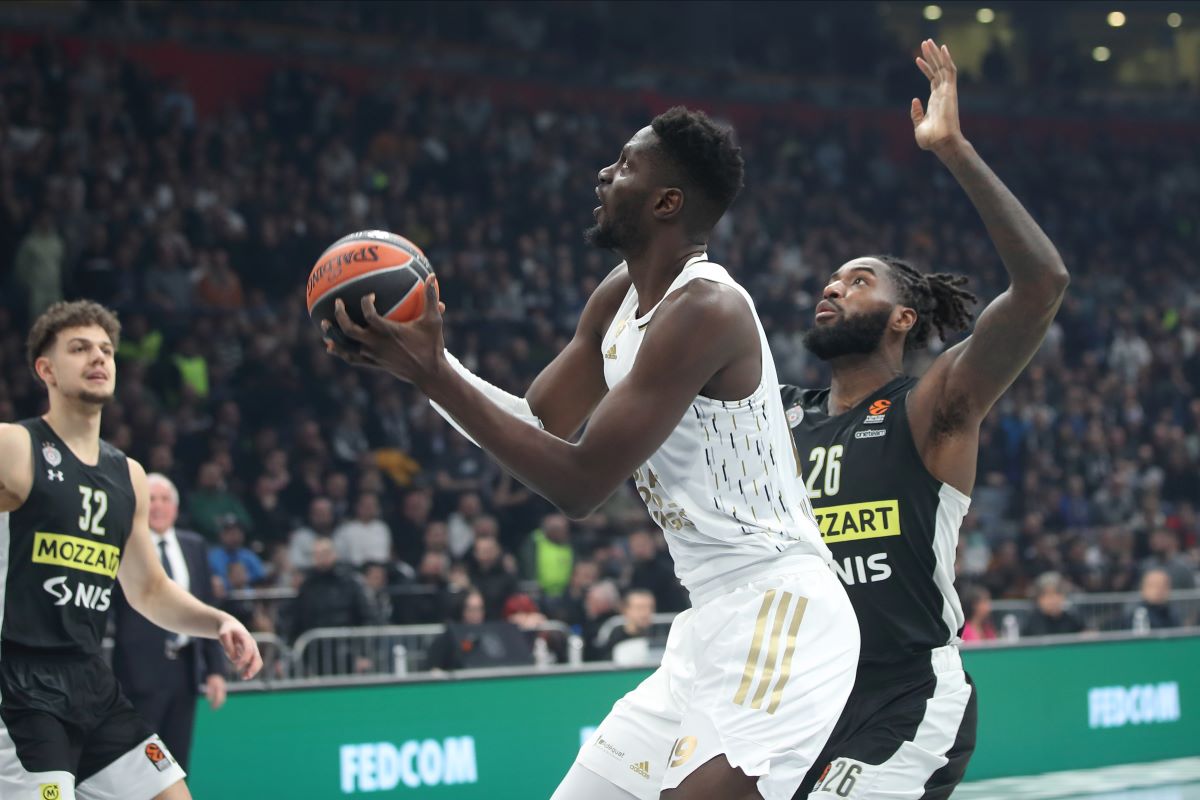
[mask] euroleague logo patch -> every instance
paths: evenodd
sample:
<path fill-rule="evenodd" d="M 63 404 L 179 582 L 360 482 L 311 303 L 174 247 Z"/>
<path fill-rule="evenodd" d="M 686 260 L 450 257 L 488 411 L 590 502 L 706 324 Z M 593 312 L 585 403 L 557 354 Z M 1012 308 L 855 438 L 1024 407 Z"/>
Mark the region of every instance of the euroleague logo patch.
<path fill-rule="evenodd" d="M 160 772 L 167 770 L 172 764 L 171 758 L 162 746 L 155 742 L 150 742 L 145 747 L 145 754 L 150 761 L 155 767 Z"/>
<path fill-rule="evenodd" d="M 887 412 L 892 407 L 892 401 L 885 399 L 880 399 L 873 402 L 868 410 L 868 414 L 863 420 L 863 424 L 878 424 L 883 423 Z"/>

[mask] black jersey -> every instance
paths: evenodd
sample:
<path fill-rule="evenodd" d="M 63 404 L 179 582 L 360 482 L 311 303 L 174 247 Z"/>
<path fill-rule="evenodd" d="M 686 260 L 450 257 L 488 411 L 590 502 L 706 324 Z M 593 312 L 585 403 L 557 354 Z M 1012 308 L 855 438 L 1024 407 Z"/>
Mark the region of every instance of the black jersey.
<path fill-rule="evenodd" d="M 37 418 L 20 422 L 32 438 L 33 479 L 30 494 L 19 509 L 0 516 L 0 646 L 64 652 L 100 653 L 111 594 L 125 543 L 131 532 L 136 500 L 125 454 L 102 440 L 98 464 L 92 467 L 81 462 L 43 419 Z"/>
<path fill-rule="evenodd" d="M 782 386 L 783 400 L 810 498 L 824 540 L 833 553 L 835 570 L 845 585 L 859 619 L 862 638 L 860 659 L 865 662 L 897 661 L 956 641 L 964 619 L 953 583 L 958 530 L 970 502 L 961 492 L 933 477 L 925 467 L 914 442 L 907 414 L 906 397 L 918 380 L 903 375 L 886 384 L 860 404 L 839 416 L 828 416 L 829 390 L 805 390 Z"/>

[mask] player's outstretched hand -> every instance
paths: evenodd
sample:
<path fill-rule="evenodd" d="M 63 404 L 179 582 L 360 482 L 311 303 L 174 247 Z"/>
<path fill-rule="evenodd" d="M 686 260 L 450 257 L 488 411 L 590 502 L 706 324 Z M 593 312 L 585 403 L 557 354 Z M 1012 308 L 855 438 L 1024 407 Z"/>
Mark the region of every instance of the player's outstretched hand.
<path fill-rule="evenodd" d="M 424 283 L 425 305 L 422 315 L 411 322 L 399 323 L 383 319 L 374 307 L 374 294 L 363 297 L 361 306 L 366 325 L 359 325 L 350 319 L 341 300 L 336 300 L 334 313 L 337 324 L 346 337 L 357 344 L 357 351 L 338 346 L 332 339 L 325 338 L 327 350 L 352 364 L 382 369 L 397 377 L 420 386 L 439 371 L 444 359 L 443 351 L 442 312 L 446 306 L 438 301 L 436 286 L 431 278 Z M 322 327 L 328 331 L 331 325 L 326 321 Z"/>
<path fill-rule="evenodd" d="M 250 679 L 259 672 L 262 667 L 262 660 L 257 643 L 241 622 L 231 618 L 223 622 L 218 631 L 218 638 L 225 652 L 237 669 L 239 675 L 244 679 Z"/>
<path fill-rule="evenodd" d="M 961 143 L 963 139 L 959 118 L 957 91 L 957 69 L 946 45 L 938 46 L 933 40 L 929 39 L 921 43 L 922 57 L 916 57 L 916 65 L 929 80 L 931 88 L 927 107 L 923 108 L 919 98 L 912 98 L 910 112 L 917 144 L 924 150 L 936 151 Z"/>

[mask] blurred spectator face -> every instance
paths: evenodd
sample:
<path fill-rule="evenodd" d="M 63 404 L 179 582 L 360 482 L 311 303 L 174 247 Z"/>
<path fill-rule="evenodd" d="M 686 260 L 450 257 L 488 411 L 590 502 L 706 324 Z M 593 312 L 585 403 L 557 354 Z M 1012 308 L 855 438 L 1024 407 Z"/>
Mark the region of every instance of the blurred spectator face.
<path fill-rule="evenodd" d="M 153 447 L 150 452 L 148 460 L 148 466 L 152 471 L 165 474 L 173 471 L 174 467 L 174 456 L 169 446 L 160 444 Z M 7 419 L 13 418 L 10 416 L 3 417 Z"/>
<path fill-rule="evenodd" d="M 632 560 L 639 562 L 653 561 L 657 554 L 655 544 L 651 534 L 645 531 L 636 531 L 629 536 L 629 549 Z"/>
<path fill-rule="evenodd" d="M 975 605 L 973 609 L 972 618 L 973 621 L 980 622 L 989 618 L 992 612 L 991 595 L 987 590 L 981 589 L 976 599 Z"/>
<path fill-rule="evenodd" d="M 483 624 L 485 617 L 484 601 L 482 595 L 476 591 L 471 591 L 465 599 L 462 614 L 462 622 L 468 624 Z"/>
<path fill-rule="evenodd" d="M 568 544 L 570 531 L 568 518 L 561 514 L 551 514 L 544 517 L 542 524 L 543 531 L 549 540 L 559 544 Z"/>
<path fill-rule="evenodd" d="M 481 515 L 472 522 L 472 527 L 476 539 L 498 539 L 499 533 L 499 524 L 495 517 L 488 515 Z"/>
<path fill-rule="evenodd" d="M 478 494 L 472 492 L 468 492 L 460 496 L 458 506 L 458 512 L 463 516 L 469 519 L 473 518 L 482 513 L 482 503 Z M 459 440 L 457 436 L 455 440 Z"/>
<path fill-rule="evenodd" d="M 588 560 L 576 562 L 573 569 L 571 580 L 571 590 L 577 595 L 582 593 L 589 587 L 595 584 L 599 578 L 599 567 L 595 562 Z"/>
<path fill-rule="evenodd" d="M 446 553 L 448 549 L 448 529 L 446 523 L 438 521 L 431 522 L 425 527 L 423 540 L 426 552 Z"/>
<path fill-rule="evenodd" d="M 386 567 L 381 564 L 368 564 L 364 570 L 364 581 L 369 589 L 376 591 L 384 590 L 388 584 Z"/>
<path fill-rule="evenodd" d="M 428 516 L 432 507 L 432 500 L 431 493 L 425 490 L 416 490 L 405 495 L 403 506 L 403 514 L 412 521 L 424 521 Z"/>
<path fill-rule="evenodd" d="M 1037 597 L 1037 604 L 1039 609 L 1048 616 L 1053 617 L 1059 617 L 1063 612 L 1066 598 L 1060 587 L 1056 585 L 1046 587 L 1041 590 Z"/>
<path fill-rule="evenodd" d="M 335 517 L 333 503 L 328 498 L 318 497 L 310 502 L 309 517 L 309 525 L 317 534 L 326 534 L 331 532 L 335 525 Z"/>
<path fill-rule="evenodd" d="M 318 572 L 328 572 L 333 569 L 336 563 L 336 554 L 332 540 L 326 537 L 322 537 L 317 539 L 313 546 L 312 555 L 313 569 Z"/>
<path fill-rule="evenodd" d="M 228 578 L 231 590 L 237 590 L 249 588 L 249 581 L 248 572 L 244 564 L 240 562 L 230 562 L 228 569 Z"/>
<path fill-rule="evenodd" d="M 178 501 L 174 486 L 166 479 L 160 476 L 151 475 L 148 481 L 150 499 L 149 510 L 149 525 L 152 531 L 162 534 L 174 526 L 178 516 Z"/>
<path fill-rule="evenodd" d="M 422 581 L 437 583 L 446 579 L 448 568 L 448 558 L 443 552 L 426 552 L 422 558 L 419 567 L 418 574 Z"/>
<path fill-rule="evenodd" d="M 358 520 L 362 522 L 370 522 L 376 520 L 379 516 L 380 510 L 378 497 L 370 493 L 365 493 L 360 495 L 356 504 L 356 515 Z"/>
<path fill-rule="evenodd" d="M 331 474 L 327 477 L 326 484 L 326 494 L 335 501 L 343 501 L 349 496 L 349 479 L 344 473 L 336 472 Z"/>
<path fill-rule="evenodd" d="M 213 462 L 206 462 L 200 468 L 198 473 L 197 482 L 198 488 L 212 491 L 219 490 L 222 485 L 222 473 L 219 465 Z"/>
<path fill-rule="evenodd" d="M 501 555 L 501 549 L 499 543 L 493 539 L 482 539 L 475 542 L 473 551 L 475 559 L 479 566 L 483 569 L 489 569 L 498 563 Z"/>
<path fill-rule="evenodd" d="M 593 584 L 587 591 L 585 598 L 585 609 L 588 616 L 594 619 L 616 611 L 619 599 L 615 586 L 609 580 Z"/>
<path fill-rule="evenodd" d="M 1169 557 L 1175 555 L 1178 549 L 1178 540 L 1176 534 L 1169 529 L 1163 528 L 1156 529 L 1151 537 L 1150 548 L 1152 552 L 1163 557 Z"/>
<path fill-rule="evenodd" d="M 626 596 L 622 613 L 625 618 L 627 629 L 643 632 L 648 631 L 652 622 L 652 616 L 655 611 L 655 599 L 652 593 L 644 591 L 632 591 Z"/>
<path fill-rule="evenodd" d="M 228 518 L 221 522 L 220 532 L 219 536 L 222 547 L 230 551 L 234 551 L 243 547 L 245 538 L 244 533 L 240 524 L 235 518 L 230 519 Z"/>
<path fill-rule="evenodd" d="M 1141 585 L 1141 596 L 1144 602 L 1150 605 L 1161 605 L 1166 604 L 1169 598 L 1171 585 L 1168 573 L 1163 570 L 1150 570 L 1143 577 Z"/>

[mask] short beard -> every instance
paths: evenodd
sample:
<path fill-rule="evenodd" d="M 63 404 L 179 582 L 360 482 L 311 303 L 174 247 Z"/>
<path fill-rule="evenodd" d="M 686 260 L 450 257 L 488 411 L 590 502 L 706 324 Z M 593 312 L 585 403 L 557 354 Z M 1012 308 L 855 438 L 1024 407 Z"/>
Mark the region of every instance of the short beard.
<path fill-rule="evenodd" d="M 880 346 L 889 321 L 892 309 L 884 308 L 879 310 L 844 316 L 838 322 L 827 325 L 815 325 L 804 334 L 804 346 L 821 360 L 826 361 L 849 355 L 867 355 L 875 352 Z"/>
<path fill-rule="evenodd" d="M 113 401 L 115 397 L 115 393 L 102 394 L 86 390 L 82 390 L 76 395 L 75 399 L 83 403 L 102 407 L 107 405 Z"/>
<path fill-rule="evenodd" d="M 603 223 L 597 223 L 584 231 L 584 239 L 587 244 L 599 248 L 625 253 L 637 253 L 643 248 L 646 238 L 639 229 L 636 209 L 641 205 L 641 198 L 628 198 L 623 208 L 604 209 L 605 219 Z"/>

